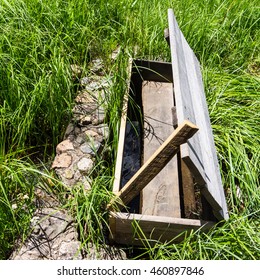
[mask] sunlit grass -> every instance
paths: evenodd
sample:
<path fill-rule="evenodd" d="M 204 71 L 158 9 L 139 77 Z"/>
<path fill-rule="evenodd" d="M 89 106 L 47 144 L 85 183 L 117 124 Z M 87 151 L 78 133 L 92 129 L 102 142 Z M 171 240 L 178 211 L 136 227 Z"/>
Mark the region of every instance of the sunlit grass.
<path fill-rule="evenodd" d="M 259 165 L 259 142 L 260 96 L 259 92 L 260 58 L 260 12 L 258 1 L 204 0 L 195 1 L 189 0 L 182 1 L 134 0 L 114 1 L 68 0 L 64 1 L 0 0 L 0 186 L 0 258 L 7 258 L 17 237 L 26 236 L 30 218 L 34 209 L 34 188 L 37 182 L 48 175 L 39 172 L 25 156 L 34 152 L 33 159 L 44 160 L 47 167 L 71 117 L 71 110 L 78 85 L 72 74 L 70 64 L 80 65 L 86 73 L 89 68 L 89 62 L 98 56 L 103 59 L 106 74 L 111 76 L 111 88 L 107 95 L 106 113 L 111 134 L 106 145 L 106 159 L 99 159 L 91 190 L 87 193 L 79 186 L 71 192 L 71 200 L 66 201 L 66 207 L 70 209 L 76 218 L 82 243 L 85 247 L 89 242 L 100 244 L 104 241 L 103 231 L 106 227 L 107 214 L 103 207 L 111 198 L 110 188 L 112 184 L 123 95 L 127 87 L 127 69 L 129 57 L 170 61 L 170 51 L 162 34 L 167 25 L 167 8 L 173 8 L 182 31 L 201 63 L 206 93 L 230 216 L 230 220 L 220 227 L 213 228 L 208 234 L 195 233 L 179 245 L 161 244 L 145 248 L 145 255 L 152 259 L 255 259 L 259 258 Z M 111 52 L 121 46 L 119 55 L 115 62 L 110 59 Z"/>

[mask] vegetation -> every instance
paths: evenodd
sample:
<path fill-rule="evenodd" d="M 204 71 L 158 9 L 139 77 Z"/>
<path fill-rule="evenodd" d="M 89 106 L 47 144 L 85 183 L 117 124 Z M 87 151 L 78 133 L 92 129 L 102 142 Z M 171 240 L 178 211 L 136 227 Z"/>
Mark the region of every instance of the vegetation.
<path fill-rule="evenodd" d="M 80 189 L 73 190 L 73 198 L 65 207 L 72 209 L 77 219 L 83 246 L 90 241 L 98 243 L 103 242 L 103 228 L 107 220 L 102 205 L 108 201 L 111 196 L 110 188 L 113 177 L 122 95 L 126 86 L 125 82 L 127 61 L 131 57 L 170 61 L 170 51 L 163 37 L 163 31 L 167 24 L 167 8 L 173 8 L 180 26 L 187 40 L 201 62 L 206 93 L 221 169 L 223 182 L 227 197 L 230 219 L 223 226 L 214 228 L 207 234 L 196 232 L 182 243 L 175 245 L 157 243 L 153 248 L 144 243 L 143 256 L 153 259 L 260 259 L 260 237 L 259 233 L 260 207 L 259 173 L 260 159 L 259 142 L 260 128 L 259 124 L 260 116 L 260 50 L 260 12 L 258 0 L 200 0 L 196 1 L 186 0 L 151 0 L 147 1 L 139 0 L 55 0 L 0 0 L 0 217 L 0 259 L 8 258 L 16 239 L 26 237 L 31 216 L 34 210 L 34 188 L 38 185 L 47 186 L 49 181 L 54 181 L 53 192 L 60 185 L 47 170 L 54 155 L 55 147 L 62 136 L 70 118 L 77 85 L 72 76 L 70 64 L 81 65 L 86 73 L 89 68 L 89 62 L 96 57 L 102 57 L 105 62 L 105 71 L 113 76 L 107 111 L 109 124 L 114 137 L 107 145 L 111 148 L 109 164 L 101 160 L 96 168 L 94 184 L 92 190 L 86 194 Z M 121 48 L 119 56 L 113 65 L 109 58 L 111 53 L 119 44 Z M 88 224 L 88 234 L 86 234 L 86 224 Z"/>

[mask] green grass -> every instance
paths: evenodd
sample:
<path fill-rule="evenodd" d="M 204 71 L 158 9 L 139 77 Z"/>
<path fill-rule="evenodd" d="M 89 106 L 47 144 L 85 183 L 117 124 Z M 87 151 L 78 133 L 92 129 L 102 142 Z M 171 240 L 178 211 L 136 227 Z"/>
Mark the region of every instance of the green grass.
<path fill-rule="evenodd" d="M 80 65 L 86 74 L 89 69 L 89 61 L 100 56 L 105 62 L 105 73 L 112 76 L 111 91 L 108 97 L 107 115 L 113 136 L 107 144 L 108 158 L 100 161 L 93 178 L 93 187 L 89 193 L 84 193 L 80 187 L 72 191 L 73 199 L 66 205 L 76 217 L 83 246 L 87 246 L 90 241 L 100 245 L 104 240 L 103 233 L 106 227 L 107 218 L 104 206 L 111 196 L 110 189 L 112 182 L 123 93 L 127 87 L 127 64 L 130 57 L 170 61 L 170 51 L 163 37 L 163 31 L 167 24 L 167 8 L 173 8 L 180 26 L 188 42 L 201 62 L 205 88 L 214 135 L 221 168 L 222 178 L 227 197 L 230 219 L 223 226 L 213 228 L 208 234 L 196 233 L 178 245 L 158 244 L 153 247 L 145 246 L 144 255 L 152 259 L 257 259 L 260 255 L 259 216 L 260 203 L 259 182 L 259 160 L 260 64 L 260 8 L 257 0 L 246 1 L 218 0 L 179 1 L 139 0 L 106 1 L 78 0 L 37 1 L 33 0 L 0 0 L 0 197 L 0 259 L 7 258 L 17 237 L 26 237 L 31 216 L 34 209 L 34 187 L 40 182 L 51 176 L 47 171 L 41 172 L 31 160 L 41 159 L 48 170 L 57 144 L 61 139 L 71 116 L 71 110 L 78 85 L 72 76 L 70 64 Z M 113 64 L 109 57 L 112 51 L 120 44 L 121 48 L 119 56 Z"/>

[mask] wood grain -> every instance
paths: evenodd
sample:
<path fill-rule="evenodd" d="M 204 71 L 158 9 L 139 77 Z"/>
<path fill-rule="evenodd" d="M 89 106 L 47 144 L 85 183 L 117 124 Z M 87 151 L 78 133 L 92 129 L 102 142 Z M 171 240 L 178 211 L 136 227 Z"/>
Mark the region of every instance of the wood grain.
<path fill-rule="evenodd" d="M 196 202 L 195 197 L 194 184 L 193 177 L 189 169 L 183 160 L 181 160 L 181 166 L 182 182 L 183 196 L 184 210 L 185 218 L 194 218 L 196 217 L 195 212 L 196 214 Z"/>
<path fill-rule="evenodd" d="M 201 220 L 174 218 L 158 216 L 136 214 L 132 214 L 117 212 L 115 213 L 111 213 L 109 219 L 111 224 L 113 224 L 113 231 L 111 231 L 110 239 L 117 243 L 121 244 L 136 245 L 143 245 L 143 241 L 146 245 L 148 243 L 146 242 L 153 243 L 160 241 L 163 242 L 170 241 L 175 242 L 179 242 L 185 238 L 185 233 L 187 234 L 193 230 L 201 229 L 202 231 L 206 231 L 210 229 L 215 223 Z M 179 236 L 182 232 L 183 234 Z"/>
<path fill-rule="evenodd" d="M 127 120 L 128 99 L 128 93 L 124 95 L 121 118 L 119 135 L 119 139 L 117 151 L 117 156 L 116 160 L 114 180 L 113 187 L 113 192 L 116 193 L 120 190 L 121 175 L 122 171 L 123 155 L 124 150 L 125 136 Z M 130 80 L 132 69 L 132 61 L 130 58 L 129 62 L 128 71 L 128 80 L 127 82 L 129 86 L 130 84 Z"/>
<path fill-rule="evenodd" d="M 218 163 L 212 130 L 202 81 L 199 62 L 198 61 L 179 28 L 172 9 L 168 9 L 169 30 L 174 86 L 178 122 L 180 123 L 184 120 L 189 120 L 200 127 L 200 131 L 191 139 L 186 144 L 181 147 L 181 156 L 193 174 L 198 184 L 202 187 L 203 193 L 217 214 L 219 219 L 228 219 L 228 214 Z"/>
<path fill-rule="evenodd" d="M 135 196 L 139 194 L 142 189 L 158 174 L 173 157 L 179 150 L 180 146 L 184 143 L 196 133 L 199 129 L 195 125 L 188 121 L 184 121 L 167 139 L 154 153 L 144 164 L 139 170 L 118 193 L 118 197 L 121 199 L 124 204 L 128 204 Z"/>
<path fill-rule="evenodd" d="M 172 109 L 174 105 L 173 98 L 173 87 L 172 83 L 158 83 L 144 80 L 142 90 L 142 95 L 143 107 L 144 121 L 143 162 L 145 163 L 174 130 L 172 123 Z M 169 162 L 142 191 L 141 196 L 141 213 L 147 215 L 151 215 L 175 217 L 180 217 L 181 214 L 180 209 L 179 184 L 179 179 L 177 157 L 173 157 Z"/>

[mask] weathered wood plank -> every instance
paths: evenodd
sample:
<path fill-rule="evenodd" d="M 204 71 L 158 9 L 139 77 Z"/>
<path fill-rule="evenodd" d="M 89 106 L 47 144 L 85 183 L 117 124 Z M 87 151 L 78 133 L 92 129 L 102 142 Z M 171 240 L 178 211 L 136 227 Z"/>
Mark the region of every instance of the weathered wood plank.
<path fill-rule="evenodd" d="M 128 204 L 135 196 L 139 194 L 142 189 L 158 174 L 173 157 L 179 150 L 180 145 L 184 143 L 196 133 L 198 129 L 195 125 L 188 121 L 184 121 L 167 139 L 153 155 L 144 164 L 139 170 L 118 193 L 118 197 L 122 200 L 123 203 Z"/>
<path fill-rule="evenodd" d="M 110 213 L 110 221 L 113 225 L 113 229 L 111 232 L 111 239 L 115 242 L 122 244 L 142 245 L 142 239 L 146 238 L 145 243 L 148 241 L 153 242 L 158 242 L 158 240 L 162 242 L 168 241 L 179 242 L 184 239 L 185 235 L 183 233 L 180 237 L 176 237 L 180 234 L 185 232 L 188 233 L 192 230 L 196 230 L 201 229 L 202 231 L 206 231 L 210 229 L 214 224 L 213 222 L 199 220 L 176 218 L 158 216 L 124 213 L 119 212 L 115 213 Z M 142 232 L 137 229 L 142 228 Z"/>
<path fill-rule="evenodd" d="M 174 105 L 173 100 L 173 87 L 172 83 L 163 83 L 144 81 L 142 91 L 144 122 L 144 133 L 143 156 L 143 162 L 145 163 L 174 130 L 172 123 L 172 109 Z M 173 157 L 170 161 L 159 173 L 143 190 L 141 194 L 141 213 L 147 215 L 151 215 L 175 217 L 181 217 L 180 205 L 178 168 L 177 157 Z"/>
<path fill-rule="evenodd" d="M 141 161 L 141 156 L 142 158 L 141 151 L 142 143 L 141 139 L 142 135 L 141 130 L 143 126 L 137 121 L 133 121 L 127 120 L 125 136 L 125 140 L 123 157 L 121 177 L 120 188 L 121 190 L 124 186 L 134 175 L 140 168 L 142 164 Z M 128 209 L 131 213 L 140 213 L 140 195 L 138 195 L 127 205 Z"/>
<path fill-rule="evenodd" d="M 114 179 L 113 190 L 114 193 L 118 192 L 120 189 L 120 185 L 122 168 L 123 156 L 125 139 L 125 135 L 127 120 L 126 122 L 127 116 L 126 117 L 127 111 L 127 102 L 125 99 L 124 104 L 121 119 L 119 136 L 119 140 L 118 144 L 117 155 Z"/>
<path fill-rule="evenodd" d="M 194 213 L 196 213 L 196 205 L 195 194 L 193 177 L 189 169 L 183 160 L 181 160 L 181 166 L 182 182 L 183 196 L 184 210 L 185 218 L 192 218 L 196 216 Z"/>
<path fill-rule="evenodd" d="M 123 155 L 124 150 L 125 136 L 127 121 L 128 98 L 128 93 L 124 95 L 122 110 L 120 126 L 119 135 L 119 139 L 117 151 L 117 156 L 116 160 L 115 171 L 113 187 L 113 192 L 115 193 L 119 192 L 120 188 L 121 176 L 122 171 Z M 128 80 L 127 82 L 129 86 L 130 84 L 130 80 L 132 68 L 132 61 L 130 58 L 129 62 L 128 71 L 129 75 L 128 76 Z"/>
<path fill-rule="evenodd" d="M 182 123 L 183 120 L 188 119 L 202 129 L 194 137 L 181 147 L 181 156 L 192 172 L 198 183 L 203 187 L 202 190 L 206 198 L 217 213 L 219 213 L 218 218 L 228 219 L 227 207 L 225 200 L 224 193 L 219 170 L 217 158 L 207 105 L 204 92 L 199 63 L 180 30 L 172 10 L 168 10 L 169 29 L 171 53 L 176 106 L 178 122 Z"/>

